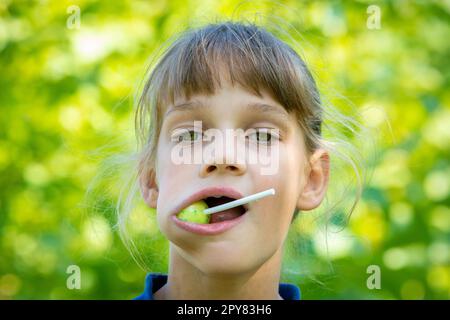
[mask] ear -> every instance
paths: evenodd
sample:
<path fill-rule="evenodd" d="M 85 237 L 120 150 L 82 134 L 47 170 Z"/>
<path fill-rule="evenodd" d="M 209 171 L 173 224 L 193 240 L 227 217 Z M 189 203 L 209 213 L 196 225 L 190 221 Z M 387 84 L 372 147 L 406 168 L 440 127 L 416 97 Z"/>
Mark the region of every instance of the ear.
<path fill-rule="evenodd" d="M 318 149 L 309 157 L 309 166 L 307 166 L 306 175 L 306 182 L 300 195 L 297 204 L 297 208 L 301 210 L 311 210 L 319 206 L 325 195 L 327 190 L 329 178 L 329 171 L 330 161 L 328 152 L 323 149 Z"/>
<path fill-rule="evenodd" d="M 144 173 L 142 173 L 139 179 L 141 193 L 144 200 L 147 205 L 152 208 L 156 209 L 159 192 L 156 179 L 155 171 L 152 169 Z"/>

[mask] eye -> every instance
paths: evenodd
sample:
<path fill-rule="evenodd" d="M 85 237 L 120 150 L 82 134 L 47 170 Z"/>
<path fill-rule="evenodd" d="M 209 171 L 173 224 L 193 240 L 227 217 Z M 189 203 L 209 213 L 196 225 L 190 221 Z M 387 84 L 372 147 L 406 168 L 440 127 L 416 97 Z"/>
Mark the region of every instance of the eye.
<path fill-rule="evenodd" d="M 180 130 L 176 130 L 172 136 L 172 141 L 178 143 L 190 143 L 198 141 L 201 136 L 201 132 L 190 129 L 178 129 Z"/>
<path fill-rule="evenodd" d="M 251 129 L 247 137 L 251 142 L 256 142 L 262 144 L 271 144 L 279 139 L 279 135 L 277 134 L 276 133 L 277 129 L 263 128 L 253 128 L 255 129 Z"/>

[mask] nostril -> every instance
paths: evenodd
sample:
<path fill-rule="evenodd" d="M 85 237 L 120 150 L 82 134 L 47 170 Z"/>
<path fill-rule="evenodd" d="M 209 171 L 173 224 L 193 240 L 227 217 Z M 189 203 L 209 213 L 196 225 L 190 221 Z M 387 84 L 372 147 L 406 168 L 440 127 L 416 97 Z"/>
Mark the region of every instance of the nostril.
<path fill-rule="evenodd" d="M 212 172 L 217 170 L 220 171 L 224 170 L 225 171 L 229 172 L 229 173 L 234 175 L 243 173 L 244 169 L 243 171 L 240 166 L 232 165 L 217 165 L 209 164 L 205 166 L 207 167 L 202 168 L 202 174 L 207 175 L 211 174 Z"/>
<path fill-rule="evenodd" d="M 214 166 L 208 166 L 207 170 L 206 168 L 207 173 L 209 173 L 215 170 L 216 167 Z"/>

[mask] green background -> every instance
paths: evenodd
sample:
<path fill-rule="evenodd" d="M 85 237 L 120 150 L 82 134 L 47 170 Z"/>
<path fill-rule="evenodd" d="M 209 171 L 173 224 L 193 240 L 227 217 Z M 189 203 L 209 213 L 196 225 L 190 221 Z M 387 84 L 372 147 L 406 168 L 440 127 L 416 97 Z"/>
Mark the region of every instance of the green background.
<path fill-rule="evenodd" d="M 289 25 L 297 30 L 296 39 L 329 100 L 344 112 L 352 105 L 362 112 L 364 124 L 377 134 L 377 152 L 367 162 L 372 174 L 360 202 L 347 225 L 344 210 L 334 212 L 326 230 L 318 214 L 302 215 L 293 223 L 290 236 L 293 245 L 284 267 L 283 280 L 300 284 L 304 299 L 448 299 L 450 292 L 449 242 L 450 220 L 450 165 L 449 16 L 450 1 L 283 1 L 146 1 L 20 1 L 1 0 L 0 5 L 0 299 L 130 299 L 142 291 L 145 272 L 138 267 L 118 237 L 114 212 L 122 176 L 115 163 L 107 160 L 110 155 L 133 150 L 133 97 L 143 76 L 151 54 L 173 35 L 188 26 L 241 17 Z M 145 254 L 144 260 L 151 271 L 167 272 L 167 242 L 157 229 L 154 212 L 145 207 L 140 201 L 133 216 L 132 230 Z M 69 290 L 66 285 L 69 265 L 78 265 L 81 271 L 81 289 Z M 377 265 L 381 272 L 381 289 L 367 288 L 367 267 Z M 372 28 L 370 22 L 370 5 L 379 6 L 381 17 L 379 28 Z M 71 5 L 80 10 L 79 27 L 74 20 Z"/>

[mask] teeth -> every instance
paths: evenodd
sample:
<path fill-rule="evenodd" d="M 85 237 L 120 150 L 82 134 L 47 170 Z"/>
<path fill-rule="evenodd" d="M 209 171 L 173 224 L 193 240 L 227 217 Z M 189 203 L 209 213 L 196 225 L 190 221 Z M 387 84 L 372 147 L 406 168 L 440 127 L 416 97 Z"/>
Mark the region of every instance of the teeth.
<path fill-rule="evenodd" d="M 223 196 L 218 195 L 216 196 L 212 196 L 215 198 L 221 198 Z"/>

